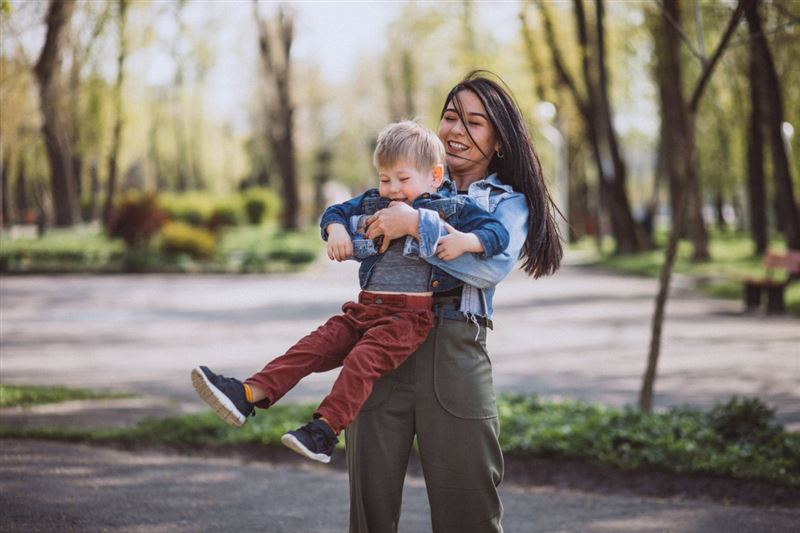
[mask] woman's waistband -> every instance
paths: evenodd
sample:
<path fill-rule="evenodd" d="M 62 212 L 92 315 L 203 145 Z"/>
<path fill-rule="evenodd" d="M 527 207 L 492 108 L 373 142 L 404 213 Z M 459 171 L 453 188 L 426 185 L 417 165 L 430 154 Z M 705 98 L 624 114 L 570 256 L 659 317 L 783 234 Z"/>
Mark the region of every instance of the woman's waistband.
<path fill-rule="evenodd" d="M 433 295 L 395 294 L 374 293 L 365 291 L 359 293 L 358 303 L 365 305 L 383 305 L 391 307 L 398 307 L 412 309 L 432 310 L 433 306 Z"/>

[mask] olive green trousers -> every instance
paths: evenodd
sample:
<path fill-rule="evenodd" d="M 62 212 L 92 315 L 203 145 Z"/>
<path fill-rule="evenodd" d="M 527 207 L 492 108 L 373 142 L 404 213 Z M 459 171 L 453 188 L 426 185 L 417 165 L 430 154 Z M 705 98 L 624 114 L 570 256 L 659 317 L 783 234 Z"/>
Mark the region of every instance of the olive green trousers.
<path fill-rule="evenodd" d="M 350 485 L 350 533 L 387 533 L 397 531 L 400 514 L 402 490 L 413 441 L 416 435 L 431 511 L 433 533 L 501 532 L 502 507 L 497 490 L 503 476 L 503 459 L 498 440 L 499 431 L 490 360 L 485 347 L 486 331 L 482 325 L 476 341 L 477 325 L 469 322 L 438 318 L 433 330 L 420 348 L 396 370 L 378 380 L 369 399 L 345 433 Z"/>

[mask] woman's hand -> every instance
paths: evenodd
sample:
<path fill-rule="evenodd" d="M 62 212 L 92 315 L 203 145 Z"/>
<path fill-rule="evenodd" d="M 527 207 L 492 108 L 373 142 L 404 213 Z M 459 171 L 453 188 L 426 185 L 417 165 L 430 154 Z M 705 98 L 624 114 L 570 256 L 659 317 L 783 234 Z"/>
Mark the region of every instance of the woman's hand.
<path fill-rule="evenodd" d="M 419 215 L 418 211 L 404 202 L 394 201 L 386 208 L 378 211 L 366 220 L 367 228 L 366 238 L 374 239 L 380 236 L 384 236 L 379 253 L 385 252 L 388 248 L 392 240 L 407 235 L 418 237 Z"/>
<path fill-rule="evenodd" d="M 327 246 L 327 254 L 330 259 L 340 262 L 350 258 L 353 254 L 353 247 L 352 240 L 347 230 L 342 224 L 336 223 L 332 223 L 325 227 L 328 235 Z"/>
<path fill-rule="evenodd" d="M 440 238 L 437 244 L 436 253 L 437 257 L 448 262 L 468 252 L 473 253 L 480 253 L 484 252 L 483 246 L 477 236 L 472 233 L 465 233 L 455 229 L 449 224 L 444 222 L 445 227 L 449 234 Z"/>

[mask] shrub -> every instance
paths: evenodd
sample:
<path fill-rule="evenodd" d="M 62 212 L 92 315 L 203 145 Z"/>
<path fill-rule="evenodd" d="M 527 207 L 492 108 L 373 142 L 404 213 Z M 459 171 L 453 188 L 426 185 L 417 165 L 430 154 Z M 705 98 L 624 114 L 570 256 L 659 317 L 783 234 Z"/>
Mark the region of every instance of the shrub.
<path fill-rule="evenodd" d="M 180 221 L 198 228 L 205 227 L 209 227 L 209 223 L 214 207 L 214 203 L 212 199 L 209 195 L 195 192 L 178 195 L 162 195 L 162 204 L 170 219 L 174 221 Z"/>
<path fill-rule="evenodd" d="M 214 254 L 216 246 L 216 240 L 213 234 L 206 230 L 201 228 L 197 228 L 182 222 L 170 222 L 164 226 L 161 232 L 161 250 L 168 255 L 176 255 L 185 254 L 195 259 L 205 259 L 210 258 Z"/>
<path fill-rule="evenodd" d="M 774 421 L 775 410 L 770 408 L 758 398 L 741 398 L 734 396 L 728 402 L 715 406 L 710 413 L 711 427 L 716 433 L 726 441 L 749 441 L 756 442 L 767 440 L 780 432 L 780 428 Z"/>
<path fill-rule="evenodd" d="M 213 232 L 217 232 L 224 227 L 235 226 L 239 223 L 239 209 L 237 205 L 230 201 L 224 201 L 215 205 L 208 220 L 208 229 Z"/>
<path fill-rule="evenodd" d="M 159 230 L 166 220 L 166 216 L 160 207 L 155 194 L 138 191 L 133 191 L 123 194 L 117 201 L 108 228 L 108 232 L 111 237 L 122 239 L 129 248 L 145 246 Z"/>
<path fill-rule="evenodd" d="M 249 190 L 245 193 L 244 200 L 244 207 L 248 223 L 258 225 L 267 220 L 273 219 L 277 217 L 280 211 L 282 202 L 280 198 L 274 191 L 264 188 L 254 188 Z"/>

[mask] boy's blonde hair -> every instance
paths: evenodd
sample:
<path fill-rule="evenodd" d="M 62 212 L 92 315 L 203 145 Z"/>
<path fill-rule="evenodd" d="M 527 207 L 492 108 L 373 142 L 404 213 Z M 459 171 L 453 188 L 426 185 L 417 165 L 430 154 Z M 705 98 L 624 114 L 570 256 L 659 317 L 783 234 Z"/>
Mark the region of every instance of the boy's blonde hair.
<path fill-rule="evenodd" d="M 428 128 L 414 121 L 406 120 L 395 123 L 390 123 L 379 133 L 373 156 L 373 164 L 376 169 L 390 167 L 401 162 L 408 163 L 421 172 L 428 172 L 437 165 L 444 165 L 446 155 L 444 146 L 436 134 Z"/>

